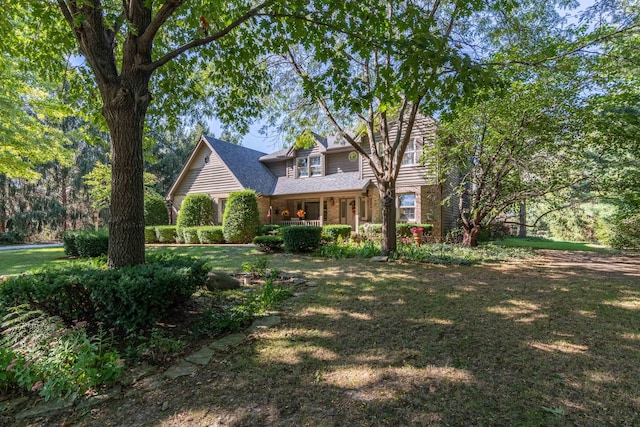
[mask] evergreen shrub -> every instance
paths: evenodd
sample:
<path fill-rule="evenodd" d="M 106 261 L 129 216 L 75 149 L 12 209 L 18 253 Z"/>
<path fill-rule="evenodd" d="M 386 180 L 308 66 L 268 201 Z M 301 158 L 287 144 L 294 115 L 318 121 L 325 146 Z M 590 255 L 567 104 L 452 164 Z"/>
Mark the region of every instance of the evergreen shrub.
<path fill-rule="evenodd" d="M 144 198 L 144 210 L 145 224 L 146 226 L 159 225 L 169 225 L 169 216 L 166 202 L 160 194 L 150 191 L 146 191 Z"/>
<path fill-rule="evenodd" d="M 268 224 L 264 225 L 260 225 L 258 229 L 258 235 L 276 235 L 280 233 L 280 229 L 281 229 L 280 225 L 274 224 Z"/>
<path fill-rule="evenodd" d="M 198 238 L 202 244 L 215 244 L 224 243 L 223 226 L 205 226 L 203 227 L 198 227 Z"/>
<path fill-rule="evenodd" d="M 260 235 L 253 238 L 253 243 L 258 246 L 258 249 L 262 252 L 276 252 L 281 250 L 284 242 L 283 238 L 279 236 L 271 235 Z"/>
<path fill-rule="evenodd" d="M 186 227 L 180 229 L 180 234 L 181 232 L 182 239 L 185 244 L 199 244 L 200 242 L 198 235 L 198 227 Z"/>
<path fill-rule="evenodd" d="M 252 190 L 243 190 L 245 191 L 232 192 L 227 201 L 223 219 L 223 232 L 225 241 L 229 243 L 249 243 L 257 234 L 260 225 L 257 194 Z"/>
<path fill-rule="evenodd" d="M 109 239 L 108 231 L 104 230 L 99 231 L 86 231 L 76 232 L 75 237 L 75 244 L 77 251 L 79 257 L 86 258 L 98 257 L 100 256 L 107 255 L 108 251 Z"/>
<path fill-rule="evenodd" d="M 212 225 L 213 221 L 213 201 L 207 194 L 192 194 L 186 196 L 182 202 L 177 220 L 177 224 L 178 228 Z"/>
<path fill-rule="evenodd" d="M 145 243 L 156 243 L 158 240 L 156 233 L 156 231 L 155 226 L 146 226 L 144 231 L 145 239 Z"/>
<path fill-rule="evenodd" d="M 282 228 L 282 236 L 285 249 L 289 252 L 306 252 L 316 250 L 320 245 L 321 239 L 322 227 L 312 226 L 291 226 Z"/>
<path fill-rule="evenodd" d="M 177 242 L 176 238 L 177 234 L 177 226 L 155 226 L 157 241 L 161 243 L 175 243 Z"/>
<path fill-rule="evenodd" d="M 77 257 L 78 253 L 75 240 L 76 236 L 76 231 L 69 231 L 62 234 L 63 245 L 65 254 L 68 256 L 72 256 Z"/>

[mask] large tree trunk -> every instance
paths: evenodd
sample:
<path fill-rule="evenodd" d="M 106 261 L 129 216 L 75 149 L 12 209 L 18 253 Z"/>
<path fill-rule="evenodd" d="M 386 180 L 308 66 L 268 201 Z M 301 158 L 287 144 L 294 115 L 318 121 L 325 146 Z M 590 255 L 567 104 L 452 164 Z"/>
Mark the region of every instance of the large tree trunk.
<path fill-rule="evenodd" d="M 144 232 L 143 143 L 143 131 L 146 112 L 150 99 L 148 91 L 148 77 L 143 76 L 134 81 L 129 79 L 129 84 L 113 91 L 114 95 L 104 102 L 103 113 L 109 126 L 111 138 L 112 171 L 109 230 L 108 266 L 115 268 L 145 263 Z"/>
<path fill-rule="evenodd" d="M 469 247 L 478 247 L 478 235 L 482 227 L 475 225 L 470 228 L 464 228 L 463 238 L 462 245 Z"/>
<path fill-rule="evenodd" d="M 386 256 L 397 251 L 396 226 L 396 218 L 395 187 L 394 183 L 379 183 L 379 189 L 382 208 L 382 240 L 381 247 L 382 255 Z"/>

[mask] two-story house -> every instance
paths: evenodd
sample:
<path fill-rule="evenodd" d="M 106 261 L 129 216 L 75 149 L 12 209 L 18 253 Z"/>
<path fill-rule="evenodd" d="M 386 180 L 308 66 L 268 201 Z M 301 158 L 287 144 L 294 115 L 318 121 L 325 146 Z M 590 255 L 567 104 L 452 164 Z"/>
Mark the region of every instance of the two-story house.
<path fill-rule="evenodd" d="M 381 223 L 380 199 L 373 173 L 368 163 L 351 145 L 334 137 L 325 138 L 316 136 L 312 148 L 298 149 L 293 147 L 267 154 L 203 135 L 167 195 L 171 205 L 173 222 L 177 216 L 181 202 L 186 195 L 198 193 L 208 194 L 214 202 L 214 222 L 221 223 L 226 201 L 231 192 L 253 188 L 259 195 L 259 206 L 262 223 L 323 225 L 328 224 L 350 224 L 355 231 L 362 223 Z M 435 121 L 422 117 L 416 122 L 410 143 L 405 153 L 396 186 L 398 222 L 434 224 L 433 236 L 441 239 L 448 231 L 456 226 L 457 208 L 443 203 L 446 185 L 438 184 L 434 168 L 420 165 L 422 146 L 432 141 L 435 134 Z M 296 215 L 299 210 L 306 212 L 302 219 Z"/>

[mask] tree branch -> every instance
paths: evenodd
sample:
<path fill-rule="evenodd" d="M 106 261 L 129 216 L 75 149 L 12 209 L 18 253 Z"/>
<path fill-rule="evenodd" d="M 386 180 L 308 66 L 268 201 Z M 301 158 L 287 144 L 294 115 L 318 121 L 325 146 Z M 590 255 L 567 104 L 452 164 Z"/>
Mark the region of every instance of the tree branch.
<path fill-rule="evenodd" d="M 148 45 L 152 42 L 160 28 L 184 2 L 184 0 L 170 0 L 163 4 L 158 12 L 143 33 L 139 38 L 139 42 L 143 45 Z"/>
<path fill-rule="evenodd" d="M 277 0 L 268 0 L 249 10 L 226 27 L 216 33 L 201 39 L 194 40 L 181 46 L 165 55 L 152 63 L 140 66 L 147 71 L 152 71 L 164 65 L 186 51 L 190 49 L 208 44 L 221 38 L 228 34 L 233 30 L 253 17 L 257 16 L 259 11 L 275 3 Z"/>

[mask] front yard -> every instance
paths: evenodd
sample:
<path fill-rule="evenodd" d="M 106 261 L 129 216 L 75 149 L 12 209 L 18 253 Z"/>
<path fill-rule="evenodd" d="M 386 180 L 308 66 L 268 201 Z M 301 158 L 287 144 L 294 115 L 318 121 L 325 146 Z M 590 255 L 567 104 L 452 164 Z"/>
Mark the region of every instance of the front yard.
<path fill-rule="evenodd" d="M 317 282 L 302 295 L 286 301 L 280 309 L 281 323 L 276 327 L 252 334 L 246 343 L 216 358 L 192 376 L 162 381 L 151 387 L 142 380 L 115 393 L 115 398 L 90 410 L 69 409 L 61 415 L 28 421 L 31 426 L 65 421 L 78 425 L 147 425 L 186 426 L 217 425 L 559 425 L 634 425 L 640 423 L 640 363 L 640 258 L 605 255 L 600 253 L 540 252 L 532 259 L 471 266 L 439 266 L 401 262 L 373 263 L 360 259 L 335 260 L 280 254 L 270 256 L 271 267 Z M 236 270 L 252 249 L 231 247 L 222 249 L 197 248 L 200 256 L 212 257 L 222 268 Z"/>

